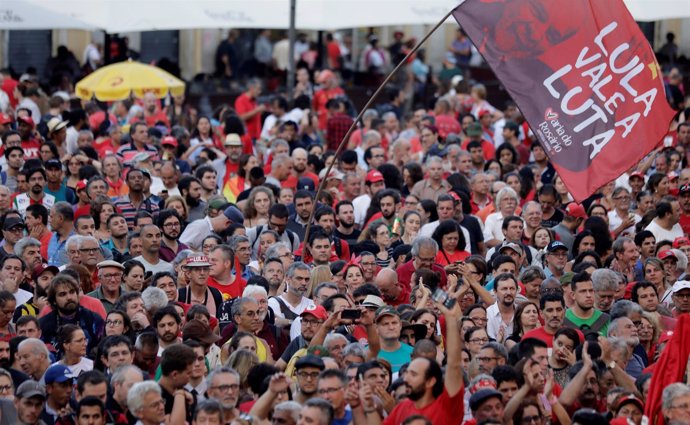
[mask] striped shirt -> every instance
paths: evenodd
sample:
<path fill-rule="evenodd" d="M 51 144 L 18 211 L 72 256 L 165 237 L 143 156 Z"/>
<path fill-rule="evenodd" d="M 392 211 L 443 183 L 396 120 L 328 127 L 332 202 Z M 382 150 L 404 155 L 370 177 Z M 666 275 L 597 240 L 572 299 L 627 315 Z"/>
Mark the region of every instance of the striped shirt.
<path fill-rule="evenodd" d="M 128 194 L 122 197 L 117 199 L 114 203 L 116 207 L 125 218 L 127 222 L 129 231 L 133 230 L 135 216 L 138 211 L 146 211 L 152 214 L 154 217 L 157 216 L 160 209 L 158 205 L 149 198 L 146 199 L 140 204 L 138 209 L 134 207 Z"/>

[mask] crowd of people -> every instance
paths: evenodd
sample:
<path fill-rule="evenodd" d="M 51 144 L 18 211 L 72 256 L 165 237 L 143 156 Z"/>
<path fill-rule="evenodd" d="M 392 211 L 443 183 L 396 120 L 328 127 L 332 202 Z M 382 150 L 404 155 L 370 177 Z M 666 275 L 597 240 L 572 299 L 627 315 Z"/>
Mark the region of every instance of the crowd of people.
<path fill-rule="evenodd" d="M 241 95 L 213 117 L 194 114 L 179 97 L 166 107 L 153 95 L 105 104 L 90 101 L 71 108 L 69 94 L 53 93 L 43 108 L 38 105 L 43 88 L 31 77 L 18 82 L 5 73 L 2 85 L 8 104 L 0 113 L 0 230 L 0 424 L 227 424 L 334 425 L 641 424 L 646 405 L 659 406 L 658 417 L 669 424 L 690 424 L 690 378 L 666 386 L 658 399 L 648 397 L 655 378 L 666 372 L 664 347 L 680 343 L 690 310 L 690 124 L 687 110 L 681 110 L 662 146 L 581 204 L 574 201 L 514 102 L 498 109 L 488 101 L 486 87 L 448 73 L 471 59 L 469 40 L 460 31 L 440 71 L 453 83 L 430 104 L 409 106 L 409 88 L 391 86 L 375 108 L 367 110 L 348 140 L 343 140 L 353 122 L 352 107 L 340 83 L 341 69 L 298 69 L 294 101 L 277 94 L 262 102 L 262 80 L 248 78 Z M 232 49 L 226 45 L 219 55 L 219 66 L 232 75 Z M 381 62 L 376 51 L 365 57 L 370 68 Z"/>

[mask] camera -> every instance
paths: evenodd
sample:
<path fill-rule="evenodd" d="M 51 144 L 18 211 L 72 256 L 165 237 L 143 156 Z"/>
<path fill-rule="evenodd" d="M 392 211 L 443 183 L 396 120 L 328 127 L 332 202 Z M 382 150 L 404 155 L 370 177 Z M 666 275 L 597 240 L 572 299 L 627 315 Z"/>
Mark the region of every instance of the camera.
<path fill-rule="evenodd" d="M 449 297 L 448 293 L 441 288 L 437 288 L 432 295 L 432 300 L 439 303 L 443 304 L 446 308 L 451 309 L 455 306 L 456 300 Z"/>

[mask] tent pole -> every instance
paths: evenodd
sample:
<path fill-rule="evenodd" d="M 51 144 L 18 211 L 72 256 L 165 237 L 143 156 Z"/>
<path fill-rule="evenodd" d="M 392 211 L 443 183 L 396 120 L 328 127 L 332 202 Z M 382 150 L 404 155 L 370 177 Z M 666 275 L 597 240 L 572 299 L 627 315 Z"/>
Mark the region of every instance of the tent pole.
<path fill-rule="evenodd" d="M 365 105 L 360 111 L 340 143 L 335 153 L 334 157 L 338 159 L 342 151 L 345 146 L 347 141 L 361 120 L 364 113 L 372 104 L 386 85 L 396 74 L 403 65 L 407 63 L 408 59 L 418 51 L 419 49 L 427 40 L 452 14 L 455 9 L 450 11 L 427 33 L 389 74 L 369 99 Z M 307 242 L 316 210 L 316 208 L 313 208 L 308 221 L 305 231 L 303 252 L 308 249 Z M 319 183 L 315 198 L 315 202 L 319 197 L 323 189 L 325 183 L 327 179 L 323 178 Z M 336 161 L 333 161 L 328 167 L 325 174 L 327 177 Z"/>
<path fill-rule="evenodd" d="M 296 0 L 290 0 L 290 20 L 288 32 L 289 44 L 289 56 L 287 78 L 287 93 L 288 101 L 293 101 L 293 96 L 294 82 L 296 73 L 295 66 L 294 47 L 296 39 L 295 22 Z"/>

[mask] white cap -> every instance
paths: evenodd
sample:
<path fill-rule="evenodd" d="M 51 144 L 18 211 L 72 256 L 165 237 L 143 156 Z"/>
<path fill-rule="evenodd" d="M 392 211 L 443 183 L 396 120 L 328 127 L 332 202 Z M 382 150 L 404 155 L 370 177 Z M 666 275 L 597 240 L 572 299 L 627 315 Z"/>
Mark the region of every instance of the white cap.
<path fill-rule="evenodd" d="M 684 289 L 690 289 L 690 281 L 684 280 L 680 281 L 678 281 L 673 285 L 672 289 L 672 293 L 674 294 Z"/>

